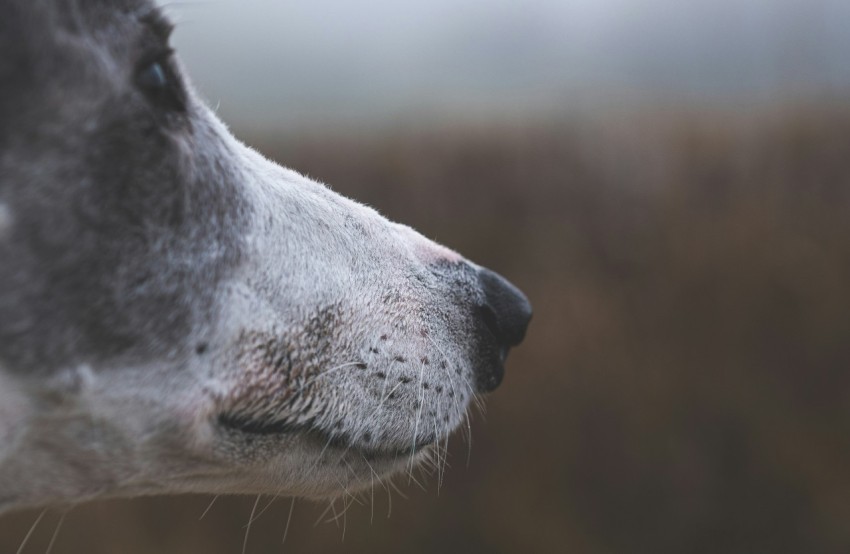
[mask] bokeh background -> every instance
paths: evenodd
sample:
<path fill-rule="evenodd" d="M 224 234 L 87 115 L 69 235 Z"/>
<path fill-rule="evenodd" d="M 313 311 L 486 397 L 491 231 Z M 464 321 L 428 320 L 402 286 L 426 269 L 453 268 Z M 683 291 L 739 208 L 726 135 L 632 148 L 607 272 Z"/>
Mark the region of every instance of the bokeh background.
<path fill-rule="evenodd" d="M 527 292 L 537 310 L 526 343 L 510 355 L 505 384 L 488 398 L 486 412 L 473 417 L 471 447 L 460 434 L 450 442 L 450 468 L 443 477 L 398 478 L 399 493 L 378 488 L 347 509 L 297 500 L 283 545 L 291 501 L 279 498 L 251 525 L 245 552 L 517 553 L 533 552 L 850 553 L 850 56 L 850 3 L 845 0 L 545 0 L 295 0 L 187 1 L 165 5 L 179 23 L 175 41 L 198 88 L 240 137 L 267 155 L 374 207 L 507 276 Z M 211 498 L 201 496 L 99 502 L 70 511 L 53 548 L 54 553 L 240 553 L 255 498 L 219 498 L 205 513 Z M 15 552 L 39 512 L 26 512 L 0 518 L 0 552 Z M 45 552 L 60 514 L 48 511 L 23 552 Z"/>

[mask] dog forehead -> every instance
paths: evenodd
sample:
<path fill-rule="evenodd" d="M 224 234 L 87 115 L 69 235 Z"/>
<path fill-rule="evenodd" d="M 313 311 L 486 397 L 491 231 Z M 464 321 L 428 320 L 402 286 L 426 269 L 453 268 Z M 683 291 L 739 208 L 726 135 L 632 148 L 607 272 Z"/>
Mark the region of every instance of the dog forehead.
<path fill-rule="evenodd" d="M 143 0 L 2 0 L 0 6 L 0 117 L 4 124 L 0 129 L 0 136 L 10 133 L 16 119 L 25 114 L 30 118 L 44 109 L 31 110 L 27 107 L 43 107 L 49 100 L 51 90 L 66 103 L 72 102 L 75 87 L 98 83 L 96 68 L 111 56 L 132 55 L 144 33 L 157 32 L 151 28 L 151 21 L 164 21 L 158 8 L 151 2 Z"/>
<path fill-rule="evenodd" d="M 151 14 L 160 14 L 160 10 L 154 3 L 147 0 L 3 0 L 2 5 L 3 16 L 0 20 L 0 39 L 4 47 L 4 58 L 6 62 L 16 53 L 20 54 L 26 49 L 41 49 L 45 55 L 60 42 L 54 39 L 64 34 L 89 36 L 100 31 L 123 26 L 137 24 Z M 127 36 L 114 38 L 126 41 Z"/>

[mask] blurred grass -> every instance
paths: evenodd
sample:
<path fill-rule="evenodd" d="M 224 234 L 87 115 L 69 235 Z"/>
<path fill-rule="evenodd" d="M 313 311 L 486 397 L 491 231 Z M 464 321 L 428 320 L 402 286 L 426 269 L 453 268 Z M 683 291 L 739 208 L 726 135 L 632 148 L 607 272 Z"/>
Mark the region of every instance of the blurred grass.
<path fill-rule="evenodd" d="M 339 523 L 313 525 L 325 507 L 298 501 L 285 547 L 280 545 L 290 500 L 278 500 L 252 527 L 247 552 L 807 552 L 850 552 L 850 138 L 850 107 L 787 107 L 753 113 L 675 111 L 518 123 L 404 127 L 380 133 L 299 136 L 287 139 L 247 135 L 250 143 L 272 157 L 382 211 L 509 277 L 529 294 L 536 311 L 526 343 L 512 354 L 505 382 L 489 399 L 486 418 L 475 418 L 471 451 L 457 436 L 451 446 L 451 465 L 439 494 L 433 476 L 424 491 L 399 481 L 409 500 L 393 495 L 391 519 L 386 492 L 378 488 L 374 507 L 354 505 Z M 197 521 L 210 499 L 187 497 L 98 503 L 77 508 L 69 515 L 53 552 L 240 552 L 253 498 L 220 498 L 203 521 Z M 0 519 L 0 552 L 14 552 L 36 514 L 24 513 Z M 26 552 L 44 552 L 56 517 L 51 513 Z"/>

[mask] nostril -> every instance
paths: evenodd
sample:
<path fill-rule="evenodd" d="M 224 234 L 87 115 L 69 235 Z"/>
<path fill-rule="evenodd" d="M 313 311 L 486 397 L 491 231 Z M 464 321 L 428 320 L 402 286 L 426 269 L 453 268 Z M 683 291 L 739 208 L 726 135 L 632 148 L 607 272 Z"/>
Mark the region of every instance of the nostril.
<path fill-rule="evenodd" d="M 490 392 L 500 385 L 504 374 L 504 364 L 510 347 L 518 345 L 524 338 L 531 315 L 531 305 L 523 293 L 503 277 L 485 268 L 479 268 L 478 273 L 479 285 L 484 298 L 475 311 L 479 335 L 482 340 L 478 341 L 478 351 L 479 363 L 476 373 L 476 388 L 478 392 Z"/>
<path fill-rule="evenodd" d="M 502 276 L 485 268 L 481 268 L 479 272 L 479 278 L 485 297 L 485 306 L 481 312 L 481 316 L 488 328 L 502 345 L 510 347 L 518 345 L 524 338 L 532 313 L 531 305 L 523 293 L 516 287 Z"/>
<path fill-rule="evenodd" d="M 488 330 L 498 342 L 502 343 L 504 340 L 499 326 L 497 316 L 490 306 L 478 306 L 478 316 L 485 325 Z"/>

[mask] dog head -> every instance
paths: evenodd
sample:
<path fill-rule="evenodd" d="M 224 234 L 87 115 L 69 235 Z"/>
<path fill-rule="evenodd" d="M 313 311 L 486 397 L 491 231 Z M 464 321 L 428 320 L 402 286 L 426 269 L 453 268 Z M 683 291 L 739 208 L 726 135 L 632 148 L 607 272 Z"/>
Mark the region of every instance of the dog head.
<path fill-rule="evenodd" d="M 508 349 L 522 340 L 531 310 L 523 294 L 501 277 L 305 177 L 276 165 L 234 139 L 193 91 L 168 43 L 170 25 L 150 2 L 138 0 L 6 0 L 0 27 L 0 118 L 0 445 L 0 509 L 109 496 L 174 492 L 245 492 L 325 496 L 356 488 L 421 460 L 460 424 L 473 397 L 499 385 Z"/>

